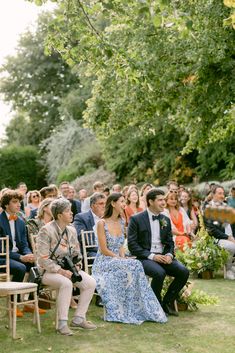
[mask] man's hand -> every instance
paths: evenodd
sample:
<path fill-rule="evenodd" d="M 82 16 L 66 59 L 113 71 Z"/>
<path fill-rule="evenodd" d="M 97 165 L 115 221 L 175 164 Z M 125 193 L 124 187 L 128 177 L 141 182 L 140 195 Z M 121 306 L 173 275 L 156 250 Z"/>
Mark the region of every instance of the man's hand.
<path fill-rule="evenodd" d="M 167 260 L 165 255 L 157 254 L 156 256 L 155 254 L 153 259 L 155 262 L 167 264 Z"/>
<path fill-rule="evenodd" d="M 172 258 L 170 255 L 165 255 L 165 256 L 167 263 L 167 264 L 171 264 L 173 259 Z"/>
<path fill-rule="evenodd" d="M 34 255 L 32 253 L 30 254 L 22 255 L 20 256 L 20 260 L 24 263 L 34 263 L 35 259 Z"/>
<path fill-rule="evenodd" d="M 72 275 L 72 272 L 68 270 L 65 270 L 61 268 L 61 269 L 58 270 L 57 273 L 60 274 L 65 277 L 69 279 L 71 279 Z"/>

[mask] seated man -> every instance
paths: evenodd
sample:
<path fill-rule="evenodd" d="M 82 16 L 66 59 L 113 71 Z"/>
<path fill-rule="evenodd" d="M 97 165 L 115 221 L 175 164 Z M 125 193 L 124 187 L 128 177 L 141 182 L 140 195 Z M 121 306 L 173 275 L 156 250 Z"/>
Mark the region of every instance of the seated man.
<path fill-rule="evenodd" d="M 134 215 L 130 218 L 130 222 L 128 228 L 128 247 L 132 255 L 136 256 L 142 263 L 146 275 L 150 276 L 152 278 L 151 287 L 166 314 L 178 316 L 178 314 L 173 307 L 173 303 L 181 289 L 182 289 L 187 282 L 189 276 L 189 272 L 187 268 L 174 258 L 174 244 L 172 236 L 170 219 L 159 213 L 163 211 L 165 205 L 164 192 L 161 190 L 154 188 L 146 194 L 147 210 Z M 167 275 L 174 277 L 162 301 L 161 293 L 164 280 Z"/>
<path fill-rule="evenodd" d="M 90 198 L 90 210 L 87 212 L 76 214 L 74 220 L 74 225 L 76 229 L 78 237 L 79 242 L 81 246 L 81 251 L 82 249 L 82 245 L 81 232 L 82 230 L 87 231 L 94 231 L 96 234 L 96 226 L 99 220 L 100 220 L 104 213 L 106 198 L 104 194 L 102 193 L 98 193 L 98 192 L 93 194 Z M 88 256 L 96 256 L 97 251 L 99 247 L 94 247 L 96 248 L 89 249 Z"/>
<path fill-rule="evenodd" d="M 3 211 L 0 215 L 0 227 L 4 236 L 9 236 L 10 263 L 10 274 L 13 275 L 12 281 L 19 282 L 23 282 L 26 272 L 29 272 L 31 266 L 33 266 L 35 260 L 33 255 L 29 247 L 27 240 L 26 229 L 24 221 L 16 215 L 20 210 L 20 203 L 23 197 L 20 193 L 14 190 L 9 190 L 5 192 L 1 199 L 1 206 Z M 25 311 L 33 311 L 30 307 L 25 307 Z M 19 309 L 16 316 L 23 316 Z M 4 260 L 0 259 L 0 263 Z"/>
<path fill-rule="evenodd" d="M 234 236 L 235 236 L 234 232 L 235 232 L 234 226 L 227 223 L 223 223 L 209 219 L 204 218 L 205 223 L 208 233 L 216 239 L 218 246 L 222 247 L 228 251 L 230 255 L 227 262 L 226 267 L 226 273 L 225 277 L 231 280 L 235 280 L 235 271 L 233 265 L 233 258 L 235 254 L 235 241 Z M 226 204 L 224 203 L 225 197 L 225 193 L 223 187 L 219 185 L 215 185 L 211 191 L 212 199 L 208 204 L 208 205 L 213 207 L 224 206 L 226 207 Z"/>

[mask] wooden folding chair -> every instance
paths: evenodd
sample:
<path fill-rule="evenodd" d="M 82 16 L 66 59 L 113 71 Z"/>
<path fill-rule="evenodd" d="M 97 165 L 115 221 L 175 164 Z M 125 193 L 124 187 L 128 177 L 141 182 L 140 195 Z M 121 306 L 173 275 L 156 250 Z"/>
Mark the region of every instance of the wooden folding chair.
<path fill-rule="evenodd" d="M 12 338 L 15 339 L 16 337 L 16 327 L 17 317 L 16 313 L 18 305 L 27 304 L 34 304 L 34 323 L 36 320 L 38 332 L 41 332 L 40 320 L 38 308 L 37 288 L 37 284 L 33 283 L 17 282 L 10 282 L 10 270 L 9 247 L 9 237 L 5 236 L 0 238 L 0 257 L 3 263 L 0 267 L 1 271 L 0 276 L 0 297 L 7 297 L 7 304 L 5 308 L 8 312 L 9 322 L 9 327 L 11 330 Z M 21 302 L 17 302 L 17 297 L 19 296 L 23 297 L 27 295 L 27 298 L 32 292 L 33 296 L 33 299 L 23 299 Z"/>
<path fill-rule="evenodd" d="M 89 274 L 91 274 L 92 270 L 92 265 L 95 258 L 95 256 L 88 256 L 89 249 L 91 249 L 95 247 L 97 247 L 97 243 L 94 231 L 83 231 L 82 229 L 81 234 L 81 236 L 83 253 L 84 267 L 84 271 Z"/>

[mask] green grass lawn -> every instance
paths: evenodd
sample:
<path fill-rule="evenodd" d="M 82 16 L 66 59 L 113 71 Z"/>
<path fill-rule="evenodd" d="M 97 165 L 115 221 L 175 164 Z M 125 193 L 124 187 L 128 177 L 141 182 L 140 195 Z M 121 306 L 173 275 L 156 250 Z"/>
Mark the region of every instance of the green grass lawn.
<path fill-rule="evenodd" d="M 45 315 L 41 316 L 42 333 L 38 334 L 35 327 L 32 324 L 32 314 L 25 314 L 23 318 L 17 320 L 17 335 L 22 338 L 13 341 L 10 336 L 8 331 L 5 327 L 7 320 L 1 316 L 0 321 L 0 348 L 1 352 L 63 352 L 78 353 L 82 352 L 87 353 L 119 353 L 123 352 L 132 353 L 185 353 L 234 353 L 235 349 L 235 282 L 218 278 L 211 280 L 195 280 L 195 288 L 204 290 L 209 294 L 217 295 L 219 298 L 219 304 L 210 306 L 201 306 L 198 312 L 181 312 L 179 317 L 169 317 L 168 323 L 164 324 L 149 323 L 145 323 L 139 326 L 104 322 L 102 319 L 103 310 L 92 304 L 89 310 L 88 319 L 96 323 L 98 327 L 97 330 L 89 332 L 80 330 L 75 332 L 75 335 L 71 337 L 60 336 L 55 333 L 54 322 L 54 309 L 49 310 Z M 71 317 L 74 309 L 70 309 Z"/>

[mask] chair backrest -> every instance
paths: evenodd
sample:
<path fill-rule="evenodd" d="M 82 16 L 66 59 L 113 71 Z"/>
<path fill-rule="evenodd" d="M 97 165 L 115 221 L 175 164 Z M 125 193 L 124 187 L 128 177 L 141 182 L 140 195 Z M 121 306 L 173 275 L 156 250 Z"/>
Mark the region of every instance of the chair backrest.
<path fill-rule="evenodd" d="M 0 237 L 0 281 L 10 281 L 10 267 L 9 248 L 9 237 L 7 236 L 3 237 Z"/>
<path fill-rule="evenodd" d="M 33 253 L 35 258 L 35 263 L 36 265 L 36 260 L 37 256 L 36 251 L 36 241 L 38 234 L 34 234 L 30 233 L 29 236 L 29 240 L 31 247 Z"/>
<path fill-rule="evenodd" d="M 84 267 L 84 271 L 89 274 L 91 273 L 91 270 L 93 262 L 95 258 L 94 256 L 88 256 L 89 249 L 91 249 L 95 247 L 97 247 L 97 243 L 94 231 L 83 231 L 82 229 L 81 233 L 82 245 L 83 253 Z"/>

